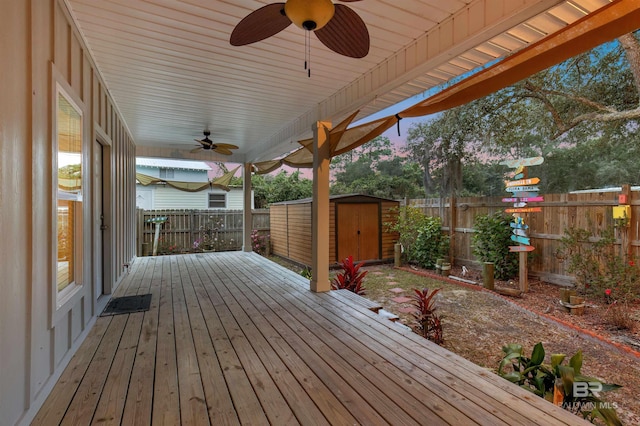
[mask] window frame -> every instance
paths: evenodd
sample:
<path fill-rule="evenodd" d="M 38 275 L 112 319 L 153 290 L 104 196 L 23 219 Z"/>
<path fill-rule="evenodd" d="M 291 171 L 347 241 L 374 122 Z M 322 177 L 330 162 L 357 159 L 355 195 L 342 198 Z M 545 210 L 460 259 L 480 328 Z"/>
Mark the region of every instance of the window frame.
<path fill-rule="evenodd" d="M 228 200 L 227 193 L 210 192 L 208 193 L 207 202 L 207 208 L 210 209 L 227 209 L 228 204 Z M 211 207 L 212 200 L 211 197 L 214 196 L 223 196 L 224 206 L 220 207 Z M 219 203 L 222 200 L 218 200 Z"/>
<path fill-rule="evenodd" d="M 52 91 L 50 112 L 51 116 L 51 181 L 51 225 L 50 272 L 50 326 L 53 327 L 67 316 L 72 307 L 82 298 L 85 278 L 90 277 L 87 273 L 86 259 L 84 255 L 90 229 L 86 229 L 89 223 L 87 216 L 89 205 L 88 191 L 89 181 L 87 138 L 89 131 L 86 108 L 82 101 L 55 66 L 51 63 L 51 83 Z M 80 119 L 81 145 L 80 151 L 81 159 L 81 178 L 82 186 L 75 198 L 80 203 L 74 213 L 74 281 L 66 286 L 63 290 L 58 291 L 58 282 L 57 278 L 58 266 L 58 203 L 59 199 L 58 176 L 58 116 L 59 96 L 62 96 L 77 113 Z"/>

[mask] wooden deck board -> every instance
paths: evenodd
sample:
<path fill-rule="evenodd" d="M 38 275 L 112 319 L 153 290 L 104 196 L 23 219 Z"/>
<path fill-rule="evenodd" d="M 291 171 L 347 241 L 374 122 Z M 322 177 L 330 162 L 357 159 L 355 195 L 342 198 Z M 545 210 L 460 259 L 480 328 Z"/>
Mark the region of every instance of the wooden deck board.
<path fill-rule="evenodd" d="M 115 296 L 152 293 L 152 304 L 147 312 L 99 318 L 32 424 L 169 424 L 173 425 L 296 424 L 491 424 L 553 425 L 580 424 L 581 419 L 562 410 L 371 312 L 366 305 L 337 294 L 319 294 L 309 291 L 307 280 L 255 254 L 232 252 L 143 258 L 137 259 Z"/>

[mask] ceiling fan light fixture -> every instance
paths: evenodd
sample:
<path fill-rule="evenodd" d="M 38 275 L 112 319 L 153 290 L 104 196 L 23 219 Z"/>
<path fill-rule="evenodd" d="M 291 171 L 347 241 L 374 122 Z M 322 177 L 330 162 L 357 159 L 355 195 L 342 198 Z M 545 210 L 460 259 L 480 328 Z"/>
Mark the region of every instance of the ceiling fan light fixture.
<path fill-rule="evenodd" d="M 287 0 L 285 7 L 285 15 L 298 27 L 308 31 L 315 31 L 325 26 L 331 19 L 335 12 L 335 6 L 331 0 Z"/>

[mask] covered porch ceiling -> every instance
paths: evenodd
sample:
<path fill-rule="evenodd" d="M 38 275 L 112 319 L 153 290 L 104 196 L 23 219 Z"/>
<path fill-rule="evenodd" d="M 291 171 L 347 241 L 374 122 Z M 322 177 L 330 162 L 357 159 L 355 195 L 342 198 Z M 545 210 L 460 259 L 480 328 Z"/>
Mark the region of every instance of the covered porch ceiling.
<path fill-rule="evenodd" d="M 368 0 L 347 3 L 361 16 L 368 28 L 371 41 L 370 53 L 363 59 L 347 58 L 331 51 L 311 35 L 311 78 L 304 69 L 305 51 L 304 31 L 292 25 L 273 37 L 247 46 L 230 46 L 229 38 L 234 26 L 245 16 L 270 2 L 266 0 L 65 0 L 94 58 L 110 94 L 125 120 L 136 143 L 138 156 L 193 159 L 212 161 L 253 162 L 272 159 L 298 148 L 297 141 L 310 136 L 313 123 L 319 120 L 337 122 L 359 109 L 358 120 L 369 116 L 533 43 L 608 4 L 609 0 L 406 0 L 399 2 Z M 210 130 L 212 141 L 235 144 L 240 148 L 229 157 L 208 151 L 190 152 L 205 129 Z"/>

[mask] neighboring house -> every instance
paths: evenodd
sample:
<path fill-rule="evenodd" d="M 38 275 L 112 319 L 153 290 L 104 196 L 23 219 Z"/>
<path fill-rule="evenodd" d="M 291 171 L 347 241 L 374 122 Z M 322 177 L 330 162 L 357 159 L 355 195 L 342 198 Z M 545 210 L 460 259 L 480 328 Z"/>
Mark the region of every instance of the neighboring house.
<path fill-rule="evenodd" d="M 136 186 L 136 207 L 146 210 L 185 209 L 226 209 L 243 210 L 243 187 L 229 187 L 229 191 L 213 186 L 194 192 L 179 189 L 164 182 L 153 183 L 148 185 L 143 185 L 138 182 Z M 205 184 L 209 181 L 208 174 L 212 169 L 206 162 L 143 158 L 136 158 L 136 172 L 148 176 L 175 183 L 184 182 Z M 252 196 L 252 209 L 255 203 Z"/>

